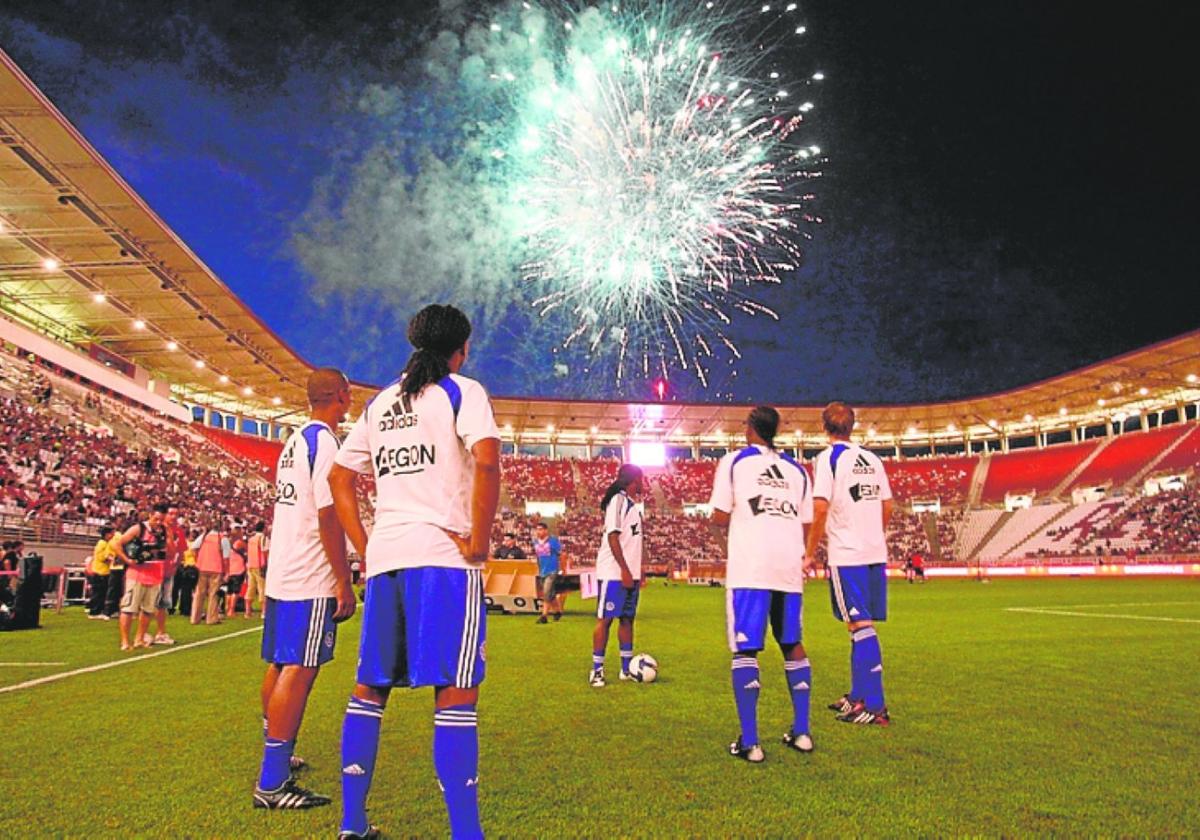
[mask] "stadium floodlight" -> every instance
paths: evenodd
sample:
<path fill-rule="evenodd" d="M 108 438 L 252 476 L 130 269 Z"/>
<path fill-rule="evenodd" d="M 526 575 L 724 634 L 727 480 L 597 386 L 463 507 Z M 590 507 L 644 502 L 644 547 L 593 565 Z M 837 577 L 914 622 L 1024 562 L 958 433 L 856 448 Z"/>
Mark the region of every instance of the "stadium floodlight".
<path fill-rule="evenodd" d="M 547 424 L 546 429 L 547 433 L 553 433 L 555 430 L 555 426 L 551 423 L 552 424 Z"/>
<path fill-rule="evenodd" d="M 915 426 L 909 426 L 906 432 L 907 436 L 911 437 L 916 435 L 918 430 Z"/>
<path fill-rule="evenodd" d="M 820 81 L 824 80 L 825 76 L 823 72 L 817 72 L 813 74 L 812 79 L 816 81 Z"/>
<path fill-rule="evenodd" d="M 1139 388 L 1139 392 L 1138 392 L 1140 396 L 1147 396 L 1149 392 L 1148 388 L 1144 387 Z"/>
<path fill-rule="evenodd" d="M 222 384 L 228 384 L 230 378 L 226 375 L 222 374 L 219 378 L 219 382 Z"/>
<path fill-rule="evenodd" d="M 1197 374 L 1188 374 L 1186 377 L 1186 381 L 1190 384 L 1196 383 L 1197 379 Z"/>
<path fill-rule="evenodd" d="M 1033 418 L 1032 414 L 1026 413 L 1023 418 L 1024 422 L 1028 423 L 1032 422 L 1034 418 Z"/>
<path fill-rule="evenodd" d="M 202 360 L 195 360 L 194 365 L 197 370 L 205 369 L 206 363 Z"/>
<path fill-rule="evenodd" d="M 957 431 L 957 428 L 955 423 L 952 422 L 947 425 L 947 433 L 953 433 Z"/>
<path fill-rule="evenodd" d="M 138 319 L 133 322 L 133 326 L 135 330 L 142 330 L 146 329 L 146 323 L 142 320 Z"/>
<path fill-rule="evenodd" d="M 106 302 L 107 298 L 105 294 L 97 292 L 93 296 L 93 301 L 98 304 L 102 304 Z"/>
<path fill-rule="evenodd" d="M 644 466 L 661 467 L 666 465 L 665 447 L 662 443 L 650 441 L 635 441 L 630 443 L 630 459 L 632 463 Z"/>
<path fill-rule="evenodd" d="M 1099 398 L 1097 401 L 1097 405 L 1100 407 L 1104 407 L 1106 404 L 1106 400 L 1103 398 Z"/>
<path fill-rule="evenodd" d="M 58 269 L 60 265 L 59 261 L 51 257 L 47 257 L 42 260 L 42 267 L 47 271 L 54 271 Z"/>
<path fill-rule="evenodd" d="M 795 34 L 802 35 L 806 33 L 806 26 L 800 26 L 795 29 Z"/>
<path fill-rule="evenodd" d="M 278 406 L 282 404 L 282 399 L 277 396 L 272 398 L 272 404 Z"/>
<path fill-rule="evenodd" d="M 594 435 L 598 433 L 598 427 L 594 426 L 590 426 L 590 433 Z"/>
<path fill-rule="evenodd" d="M 1066 416 L 1068 412 L 1067 408 L 1065 407 L 1060 407 L 1058 412 L 1060 416 Z"/>
<path fill-rule="evenodd" d="M 254 393 L 252 387 L 247 386 L 242 389 L 242 394 L 245 396 L 250 396 Z"/>
<path fill-rule="evenodd" d="M 169 341 L 166 345 L 166 349 L 170 351 L 174 351 L 178 349 L 178 344 L 174 341 Z"/>

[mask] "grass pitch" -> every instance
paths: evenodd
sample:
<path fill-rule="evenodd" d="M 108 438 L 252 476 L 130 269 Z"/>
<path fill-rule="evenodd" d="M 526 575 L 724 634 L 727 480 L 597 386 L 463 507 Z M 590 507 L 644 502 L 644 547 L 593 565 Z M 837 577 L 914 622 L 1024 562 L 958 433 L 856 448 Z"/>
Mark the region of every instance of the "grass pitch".
<path fill-rule="evenodd" d="M 655 584 L 644 593 L 636 648 L 656 655 L 663 669 L 659 683 L 645 686 L 613 682 L 601 691 L 586 686 L 592 618 L 576 598 L 563 622 L 540 627 L 529 617 L 490 617 L 488 676 L 481 696 L 481 806 L 485 830 L 494 837 L 997 835 L 1059 834 L 1186 835 L 1200 830 L 1195 770 L 1200 762 L 1200 580 L 1076 580 L 892 583 L 891 620 L 880 629 L 893 727 L 865 729 L 837 723 L 823 707 L 848 687 L 848 635 L 831 617 L 825 583 L 809 585 L 803 630 L 814 672 L 814 754 L 793 754 L 777 742 L 791 718 L 779 653 L 764 652 L 760 727 L 768 762 L 751 767 L 724 754 L 737 730 L 724 637 L 724 591 Z M 43 615 L 43 630 L 0 635 L 0 689 L 75 669 L 129 659 L 142 660 L 0 694 L 0 827 L 26 836 L 333 837 L 338 821 L 340 723 L 356 660 L 358 618 L 341 628 L 336 661 L 322 670 L 297 747 L 312 765 L 303 783 L 336 796 L 333 807 L 307 812 L 269 813 L 251 810 L 250 793 L 260 757 L 258 633 L 242 635 L 156 657 L 118 652 L 116 622 L 91 622 L 75 607 L 61 616 Z M 432 692 L 396 691 L 387 711 L 371 803 L 371 817 L 390 836 L 443 836 L 447 826 L 430 756 Z M 255 627 L 239 618 L 210 629 L 172 618 L 170 629 L 182 645 Z M 609 672 L 618 667 L 613 639 Z"/>

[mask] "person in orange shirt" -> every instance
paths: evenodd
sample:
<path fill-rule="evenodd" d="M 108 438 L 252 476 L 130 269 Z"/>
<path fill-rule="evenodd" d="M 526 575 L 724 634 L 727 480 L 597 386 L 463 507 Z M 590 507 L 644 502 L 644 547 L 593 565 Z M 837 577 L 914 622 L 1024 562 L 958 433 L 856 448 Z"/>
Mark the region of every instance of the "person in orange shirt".
<path fill-rule="evenodd" d="M 228 573 L 228 560 L 231 549 L 230 542 L 221 531 L 217 521 L 191 545 L 197 554 L 196 567 L 199 571 L 199 576 L 194 594 L 190 619 L 191 625 L 200 624 L 201 616 L 205 616 L 205 624 L 220 624 L 218 604 L 221 585 Z"/>
<path fill-rule="evenodd" d="M 265 533 L 266 526 L 265 522 L 260 521 L 255 525 L 254 532 L 247 542 L 247 572 L 248 578 L 245 600 L 245 609 L 244 618 L 249 619 L 252 615 L 254 602 L 259 600 L 261 609 L 261 603 L 264 593 L 264 576 L 267 557 L 268 545 Z"/>
<path fill-rule="evenodd" d="M 232 528 L 231 551 L 228 557 L 227 577 L 225 583 L 226 598 L 225 603 L 225 615 L 232 618 L 236 614 L 237 600 L 246 581 L 247 571 L 247 564 L 246 559 L 247 547 L 242 524 L 235 524 Z"/>

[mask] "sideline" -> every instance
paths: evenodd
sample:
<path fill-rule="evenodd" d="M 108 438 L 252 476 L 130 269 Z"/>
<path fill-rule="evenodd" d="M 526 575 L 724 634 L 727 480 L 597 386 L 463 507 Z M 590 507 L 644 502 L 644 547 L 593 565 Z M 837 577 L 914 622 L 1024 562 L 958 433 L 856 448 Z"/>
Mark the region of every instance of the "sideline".
<path fill-rule="evenodd" d="M 245 635 L 262 631 L 262 625 L 157 651 L 151 653 L 107 662 L 70 671 L 50 675 L 9 686 L 0 687 L 0 695 L 57 681 L 78 675 L 96 672 L 134 663 L 144 662 L 159 657 Z M 21 663 L 27 665 L 34 663 Z"/>
<path fill-rule="evenodd" d="M 1022 613 L 1052 615 L 1075 617 L 1122 619 L 1129 620 L 1200 624 L 1200 619 L 1177 618 L 1154 616 L 1082 612 L 1044 608 L 1018 607 L 1008 607 L 1004 611 Z"/>
<path fill-rule="evenodd" d="M 0 667 L 40 667 L 61 666 L 68 663 L 62 662 L 41 662 L 34 661 L 30 662 L 0 662 Z"/>

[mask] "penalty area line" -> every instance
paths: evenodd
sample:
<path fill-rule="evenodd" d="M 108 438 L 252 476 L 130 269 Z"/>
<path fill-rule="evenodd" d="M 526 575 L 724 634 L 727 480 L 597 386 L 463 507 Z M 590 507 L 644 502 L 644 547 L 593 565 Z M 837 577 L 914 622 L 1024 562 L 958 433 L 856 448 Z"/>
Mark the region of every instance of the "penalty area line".
<path fill-rule="evenodd" d="M 224 640 L 262 631 L 262 626 L 247 629 L 156 651 L 151 653 L 119 660 L 115 660 L 73 670 L 50 675 L 9 686 L 0 687 L 0 695 L 58 681 L 79 675 L 96 672 L 131 664 L 145 662 L 156 658 L 215 643 Z M 36 663 L 19 663 L 23 665 L 31 665 Z"/>
<path fill-rule="evenodd" d="M 1129 620 L 1200 624 L 1200 619 L 1177 618 L 1154 616 L 1085 612 L 1039 608 L 1011 607 L 1004 611 L 1021 613 L 1093 618 L 1105 618 Z"/>

